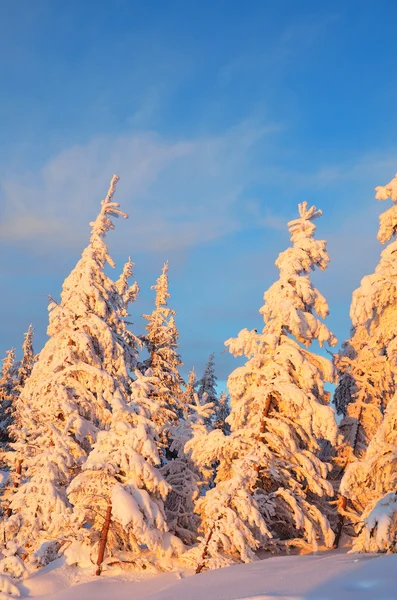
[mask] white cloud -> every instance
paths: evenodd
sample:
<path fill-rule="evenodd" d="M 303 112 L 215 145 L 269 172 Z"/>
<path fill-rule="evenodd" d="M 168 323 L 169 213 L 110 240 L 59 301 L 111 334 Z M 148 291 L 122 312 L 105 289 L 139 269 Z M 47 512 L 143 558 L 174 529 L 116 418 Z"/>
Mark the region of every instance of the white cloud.
<path fill-rule="evenodd" d="M 46 251 L 54 244 L 65 247 L 82 247 L 87 239 L 89 222 L 97 215 L 100 201 L 106 193 L 108 183 L 114 172 L 120 175 L 116 199 L 131 218 L 127 226 L 117 228 L 116 243 L 144 250 L 170 250 L 187 247 L 211 240 L 240 228 L 244 209 L 245 191 L 255 177 L 251 151 L 258 142 L 262 141 L 268 130 L 251 123 L 245 123 L 221 135 L 183 140 L 170 140 L 150 132 L 114 137 L 98 136 L 85 145 L 77 145 L 64 150 L 49 160 L 38 175 L 27 173 L 2 180 L 0 201 L 0 241 L 4 244 L 19 244 L 39 252 Z"/>

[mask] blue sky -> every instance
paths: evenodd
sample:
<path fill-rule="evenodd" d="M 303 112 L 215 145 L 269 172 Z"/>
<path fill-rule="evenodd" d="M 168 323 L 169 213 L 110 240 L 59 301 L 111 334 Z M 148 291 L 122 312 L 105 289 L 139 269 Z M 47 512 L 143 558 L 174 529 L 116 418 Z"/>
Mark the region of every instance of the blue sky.
<path fill-rule="evenodd" d="M 381 248 L 376 239 L 379 210 L 386 209 L 374 200 L 373 188 L 390 180 L 397 170 L 397 101 L 395 28 L 397 6 L 394 2 L 234 1 L 210 1 L 58 0 L 0 0 L 1 129 L 0 148 L 0 351 L 19 345 L 31 320 L 37 331 L 37 350 L 44 344 L 47 319 L 47 294 L 58 297 L 63 280 L 75 264 L 89 237 L 88 222 L 94 218 L 114 171 L 121 176 L 116 199 L 131 217 L 109 235 L 109 246 L 119 269 L 129 254 L 136 263 L 135 274 L 143 292 L 131 310 L 136 332 L 142 331 L 141 313 L 151 311 L 153 300 L 152 286 L 167 258 L 170 262 L 171 307 L 176 308 L 185 373 L 193 364 L 200 373 L 209 353 L 215 351 L 219 378 L 224 381 L 237 362 L 224 351 L 224 341 L 244 327 L 261 327 L 260 308 L 264 292 L 278 275 L 273 262 L 288 243 L 286 222 L 296 216 L 296 203 L 306 200 L 323 209 L 324 215 L 318 222 L 318 236 L 327 239 L 332 262 L 328 270 L 315 276 L 315 282 L 328 299 L 332 311 L 328 323 L 341 341 L 348 335 L 350 295 L 362 276 L 375 268 Z"/>

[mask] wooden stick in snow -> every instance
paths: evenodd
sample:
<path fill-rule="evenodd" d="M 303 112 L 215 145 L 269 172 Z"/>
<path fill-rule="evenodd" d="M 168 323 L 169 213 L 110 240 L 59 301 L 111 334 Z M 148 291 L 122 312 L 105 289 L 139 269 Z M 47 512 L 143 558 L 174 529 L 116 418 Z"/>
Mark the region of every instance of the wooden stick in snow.
<path fill-rule="evenodd" d="M 96 575 L 99 576 L 101 573 L 102 567 L 101 567 L 103 560 L 105 552 L 108 534 L 109 529 L 111 521 L 111 515 L 112 507 L 110 503 L 109 504 L 106 511 L 106 515 L 104 525 L 102 530 L 98 554 Z"/>

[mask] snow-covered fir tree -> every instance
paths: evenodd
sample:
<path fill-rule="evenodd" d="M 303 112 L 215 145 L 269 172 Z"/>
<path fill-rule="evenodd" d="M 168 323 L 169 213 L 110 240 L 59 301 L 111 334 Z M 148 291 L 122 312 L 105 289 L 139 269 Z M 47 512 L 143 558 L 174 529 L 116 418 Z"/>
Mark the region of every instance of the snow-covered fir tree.
<path fill-rule="evenodd" d="M 344 514 L 351 519 L 359 536 L 354 538 L 353 549 L 357 551 L 380 551 L 391 550 L 396 551 L 397 517 L 397 503 L 396 499 L 397 481 L 397 393 L 388 404 L 382 423 L 369 444 L 366 452 L 362 459 L 352 462 L 346 469 L 340 488 L 341 494 L 349 500 Z"/>
<path fill-rule="evenodd" d="M 135 266 L 130 256 L 128 260 L 125 264 L 122 272 L 119 278 L 116 282 L 116 286 L 118 293 L 122 300 L 124 304 L 124 309 L 123 314 L 124 318 L 129 316 L 128 309 L 129 305 L 135 301 L 139 293 L 139 285 L 136 281 L 130 286 L 130 281 L 133 276 L 133 270 Z M 135 348 L 136 343 L 134 338 L 133 341 L 133 347 Z"/>
<path fill-rule="evenodd" d="M 202 378 L 197 383 L 197 391 L 199 398 L 206 394 L 207 402 L 212 402 L 214 406 L 213 415 L 212 413 L 211 422 L 207 425 L 211 425 L 215 428 L 220 428 L 226 431 L 228 428 L 225 421 L 229 413 L 228 404 L 228 397 L 226 393 L 219 395 L 216 388 L 217 386 L 217 377 L 215 371 L 215 354 L 211 353 L 206 364 Z"/>
<path fill-rule="evenodd" d="M 315 225 L 313 221 L 321 215 L 321 211 L 304 203 L 299 205 L 299 218 L 288 223 L 293 246 L 280 254 L 276 262 L 281 276 L 264 295 L 265 305 L 260 309 L 266 323 L 262 332 L 242 330 L 237 338 L 225 342 L 233 356 L 246 356 L 247 362 L 232 373 L 227 381 L 231 397 L 230 435 L 225 437 L 219 429 L 206 436 L 198 436 L 190 442 L 193 460 L 198 464 L 207 464 L 218 459 L 216 486 L 198 501 L 197 509 L 201 516 L 203 536 L 198 552 L 210 564 L 227 559 L 251 560 L 256 547 L 272 547 L 274 539 L 296 544 L 304 543 L 315 549 L 318 544 L 332 545 L 334 536 L 324 512 L 323 504 L 334 491 L 327 477 L 330 467 L 319 459 L 320 443 L 325 439 L 335 444 L 337 428 L 333 409 L 328 406 L 329 395 L 324 389 L 324 383 L 334 381 L 334 368 L 329 360 L 306 349 L 314 340 L 334 346 L 337 340 L 322 321 L 328 314 L 327 302 L 310 280 L 309 273 L 316 267 L 325 269 L 329 261 L 325 241 L 314 239 Z"/>
<path fill-rule="evenodd" d="M 75 541 L 67 552 L 68 559 L 72 561 L 84 555 L 80 548 L 85 547 L 91 558 L 96 558 L 107 507 L 111 505 L 111 521 L 107 541 L 107 561 L 115 562 L 125 552 L 132 553 L 128 560 L 134 560 L 140 567 L 151 563 L 150 556 L 146 556 L 143 547 L 154 553 L 163 548 L 163 538 L 168 529 L 166 524 L 163 503 L 170 488 L 159 471 L 160 459 L 157 443 L 161 430 L 152 419 L 153 405 L 151 398 L 155 389 L 155 383 L 149 372 L 145 375 L 136 370 L 136 379 L 129 388 L 119 385 L 112 399 L 112 415 L 110 429 L 100 432 L 80 474 L 76 476 L 68 487 L 68 496 L 74 507 L 74 519 Z"/>
<path fill-rule="evenodd" d="M 381 200 L 391 199 L 394 204 L 380 216 L 378 239 L 383 244 L 392 241 L 382 252 L 380 261 L 373 273 L 364 277 L 359 288 L 353 294 L 350 314 L 353 326 L 351 337 L 344 345 L 343 350 L 338 357 L 337 364 L 341 374 L 339 384 L 335 394 L 335 401 L 339 413 L 345 415 L 340 426 L 344 442 L 339 449 L 337 458 L 342 476 L 345 468 L 353 461 L 363 458 L 369 443 L 382 423 L 385 410 L 395 391 L 397 370 L 397 263 L 395 256 L 397 248 L 397 240 L 395 236 L 397 229 L 397 175 L 388 185 L 376 187 L 376 199 Z M 342 483 L 342 488 L 350 502 L 354 502 L 353 497 L 359 495 L 357 483 L 354 487 L 354 492 L 350 490 L 346 478 Z"/>
<path fill-rule="evenodd" d="M 24 337 L 24 341 L 22 347 L 23 355 L 21 360 L 19 364 L 18 373 L 18 385 L 20 390 L 22 390 L 24 386 L 26 381 L 29 377 L 32 371 L 34 365 L 35 359 L 34 346 L 33 348 L 34 332 L 33 326 L 31 323 Z"/>
<path fill-rule="evenodd" d="M 344 415 L 340 425 L 340 431 L 342 435 L 342 442 L 339 446 L 336 459 L 340 473 L 352 461 L 363 456 L 371 439 L 382 422 L 384 411 L 394 391 L 394 378 L 391 364 L 387 357 L 368 333 L 366 327 L 360 325 L 354 331 L 351 339 L 344 344 L 342 351 L 336 358 L 335 362 L 340 372 L 339 383 L 334 395 L 334 401 L 338 413 Z"/>
<path fill-rule="evenodd" d="M 381 498 L 378 501 L 364 520 L 364 525 L 358 538 L 354 545 L 354 549 L 359 551 L 388 552 L 397 553 L 397 492 L 393 491 L 386 494 Z"/>
<path fill-rule="evenodd" d="M 219 397 L 214 413 L 213 424 L 214 428 L 221 429 L 227 436 L 230 432 L 230 426 L 227 419 L 230 413 L 230 395 L 226 392 L 222 392 Z"/>
<path fill-rule="evenodd" d="M 66 492 L 68 486 L 85 461 L 99 431 L 109 428 L 112 422 L 112 405 L 130 381 L 130 369 L 135 368 L 137 357 L 135 337 L 127 331 L 124 320 L 125 303 L 116 285 L 105 273 L 105 265 L 114 266 L 105 242 L 106 233 L 113 228 L 112 217 L 125 216 L 113 198 L 118 177 L 114 175 L 98 216 L 92 225 L 90 242 L 76 266 L 64 282 L 60 302 L 50 301 L 49 312 L 48 341 L 41 352 L 17 401 L 17 409 L 20 421 L 14 431 L 16 440 L 13 445 L 12 465 L 22 464 L 22 473 L 14 483 L 19 486 L 9 497 L 8 513 L 13 513 L 3 524 L 7 543 L 14 542 L 29 556 L 43 544 L 53 539 L 59 545 L 71 514 L 71 507 Z"/>
<path fill-rule="evenodd" d="M 194 367 L 190 371 L 188 375 L 188 379 L 184 390 L 182 396 L 181 416 L 185 419 L 187 419 L 190 413 L 189 405 L 193 404 L 196 391 L 197 383 L 196 373 Z"/>
<path fill-rule="evenodd" d="M 4 360 L 3 358 L 0 382 L 0 444 L 4 446 L 6 444 L 10 441 L 10 426 L 12 423 L 16 398 L 18 394 L 17 387 L 17 373 L 18 369 L 15 357 L 15 347 L 6 352 Z"/>
<path fill-rule="evenodd" d="M 261 514 L 257 503 L 253 497 L 252 491 L 255 487 L 257 478 L 257 468 L 256 461 L 251 461 L 249 455 L 244 459 L 236 459 L 232 461 L 228 479 L 217 483 L 216 487 L 208 491 L 205 496 L 199 498 L 196 503 L 195 509 L 201 520 L 200 528 L 203 533 L 198 545 L 184 557 L 186 561 L 190 560 L 197 565 L 196 574 L 205 569 L 215 569 L 230 565 L 236 561 L 250 562 L 256 558 L 255 552 L 260 546 L 268 544 L 272 534 Z"/>
<path fill-rule="evenodd" d="M 8 351 L 3 363 L 2 374 L 0 380 L 0 443 L 7 444 L 13 439 L 14 435 L 13 429 L 17 426 L 19 419 L 17 408 L 17 399 L 24 386 L 27 379 L 30 375 L 35 359 L 33 348 L 33 340 L 34 334 L 32 325 L 30 325 L 24 337 L 24 342 L 22 347 L 23 353 L 21 362 L 16 362 L 15 348 Z"/>
<path fill-rule="evenodd" d="M 171 487 L 165 506 L 166 510 L 167 520 L 170 530 L 184 542 L 190 545 L 196 540 L 199 520 L 198 516 L 194 514 L 195 501 L 208 484 L 213 474 L 213 470 L 204 466 L 201 470 L 196 466 L 191 458 L 188 443 L 194 436 L 205 436 L 209 431 L 207 423 L 211 422 L 214 409 L 213 401 L 208 403 L 206 393 L 200 399 L 198 394 L 193 392 L 189 404 L 185 404 L 185 417 L 170 427 L 171 451 L 176 457 L 169 459 L 161 471 Z M 189 380 L 193 383 L 192 371 Z"/>
<path fill-rule="evenodd" d="M 149 355 L 142 365 L 144 371 L 149 368 L 158 382 L 154 400 L 158 399 L 159 409 L 153 416 L 157 423 L 163 426 L 164 440 L 166 439 L 168 429 L 171 423 L 176 421 L 182 410 L 182 387 L 183 381 L 179 371 L 182 362 L 178 352 L 178 332 L 175 321 L 175 311 L 168 307 L 167 302 L 170 297 L 168 289 L 168 263 L 165 263 L 161 274 L 153 288 L 156 292 L 155 303 L 155 308 L 152 313 L 143 315 L 147 322 L 144 339 Z"/>
<path fill-rule="evenodd" d="M 207 397 L 208 402 L 212 402 L 216 406 L 218 400 L 218 396 L 216 388 L 217 380 L 215 369 L 215 354 L 211 353 L 206 364 L 203 374 L 201 378 L 197 383 L 197 392 L 199 397 L 203 397 L 204 393 L 208 396 Z"/>

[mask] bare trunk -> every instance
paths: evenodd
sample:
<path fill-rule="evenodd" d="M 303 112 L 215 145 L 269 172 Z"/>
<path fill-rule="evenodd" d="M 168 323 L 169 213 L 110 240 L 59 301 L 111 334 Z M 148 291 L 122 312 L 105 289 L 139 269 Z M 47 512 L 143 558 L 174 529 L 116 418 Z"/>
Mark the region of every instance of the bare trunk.
<path fill-rule="evenodd" d="M 103 560 L 105 552 L 108 534 L 109 529 L 111 521 L 111 514 L 112 508 L 111 504 L 109 504 L 106 511 L 106 515 L 104 525 L 102 530 L 98 554 L 96 575 L 99 576 L 101 573 L 102 568 L 101 567 Z"/>
<path fill-rule="evenodd" d="M 362 407 L 361 407 L 357 420 L 357 426 L 354 438 L 352 447 L 353 451 L 354 456 L 355 455 L 358 439 L 358 435 L 361 422 L 362 411 Z M 347 465 L 347 463 L 344 468 L 344 470 L 346 469 Z"/>
<path fill-rule="evenodd" d="M 215 529 L 215 521 L 210 531 L 206 541 L 204 547 L 201 557 L 201 561 L 196 570 L 196 574 L 198 574 L 201 572 L 205 565 L 205 560 L 207 556 L 209 544 Z"/>
<path fill-rule="evenodd" d="M 270 408 L 271 408 L 272 400 L 273 399 L 271 394 L 269 394 L 266 400 L 265 407 L 264 407 L 262 415 L 260 424 L 260 428 L 258 438 L 261 441 L 263 441 L 263 436 L 266 431 L 266 419 L 268 415 Z M 254 468 L 257 473 L 259 478 L 259 466 L 255 464 Z M 255 488 L 256 484 L 252 487 L 251 491 L 251 495 L 253 493 Z"/>
<path fill-rule="evenodd" d="M 339 547 L 340 540 L 343 530 L 345 517 L 340 513 L 333 547 L 335 549 Z M 361 421 L 362 411 L 361 407 L 357 420 L 357 426 L 352 445 L 353 455 L 355 455 L 358 439 L 358 435 Z M 342 510 L 346 509 L 347 503 L 347 498 L 344 496 L 340 496 L 341 501 L 340 506 Z M 347 460 L 342 469 L 340 475 L 342 477 L 346 469 L 349 464 L 349 460 Z"/>
<path fill-rule="evenodd" d="M 269 394 L 266 400 L 266 402 L 262 415 L 261 423 L 260 428 L 260 434 L 262 435 L 265 433 L 266 429 L 266 419 L 270 410 L 272 401 L 273 398 L 271 394 Z"/>
<path fill-rule="evenodd" d="M 336 532 L 335 534 L 335 538 L 333 547 L 334 549 L 338 548 L 343 530 L 344 522 L 344 516 L 340 514 Z M 341 507 L 343 510 L 346 509 L 347 503 L 347 499 L 344 495 L 341 498 Z"/>

